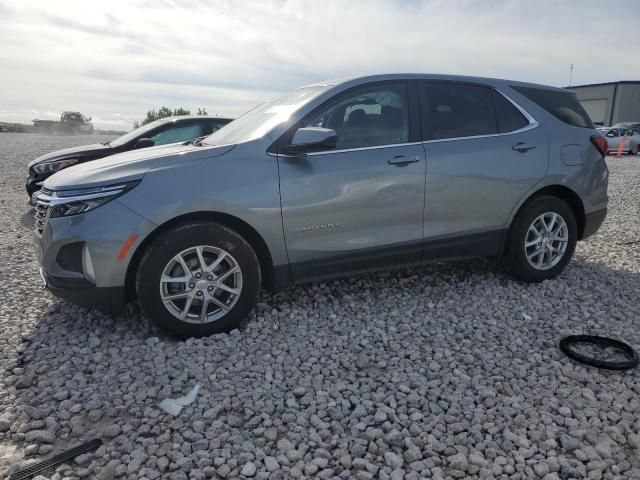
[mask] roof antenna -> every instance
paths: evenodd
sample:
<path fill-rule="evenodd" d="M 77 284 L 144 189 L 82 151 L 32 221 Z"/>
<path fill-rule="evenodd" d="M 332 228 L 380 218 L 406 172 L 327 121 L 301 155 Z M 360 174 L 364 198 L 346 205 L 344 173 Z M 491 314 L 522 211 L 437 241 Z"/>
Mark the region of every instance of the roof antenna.
<path fill-rule="evenodd" d="M 572 84 L 572 77 L 574 66 L 572 63 L 570 66 L 570 73 L 569 86 L 573 85 Z"/>

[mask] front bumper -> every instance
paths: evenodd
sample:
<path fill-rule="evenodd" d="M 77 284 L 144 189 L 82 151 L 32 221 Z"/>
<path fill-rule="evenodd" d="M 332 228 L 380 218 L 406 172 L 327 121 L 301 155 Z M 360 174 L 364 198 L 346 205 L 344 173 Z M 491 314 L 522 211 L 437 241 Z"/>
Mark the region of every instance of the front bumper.
<path fill-rule="evenodd" d="M 41 270 L 41 275 L 45 283 L 46 288 L 54 295 L 71 303 L 86 308 L 95 309 L 111 315 L 117 316 L 125 312 L 126 299 L 124 286 L 120 287 L 97 287 L 92 283 L 85 279 L 79 279 L 50 276 Z"/>
<path fill-rule="evenodd" d="M 597 232 L 597 231 L 603 223 L 607 213 L 607 208 L 602 209 L 585 215 L 585 223 L 584 230 L 582 235 L 581 240 L 585 239 Z"/>
<path fill-rule="evenodd" d="M 41 234 L 36 230 L 33 235 L 35 250 L 47 287 L 54 295 L 81 306 L 114 313 L 123 311 L 125 302 L 125 284 L 128 267 L 135 250 L 143 239 L 154 229 L 155 225 L 115 200 L 84 214 L 73 216 L 47 219 Z M 137 235 L 137 239 L 122 259 L 118 259 L 124 242 L 133 235 Z"/>

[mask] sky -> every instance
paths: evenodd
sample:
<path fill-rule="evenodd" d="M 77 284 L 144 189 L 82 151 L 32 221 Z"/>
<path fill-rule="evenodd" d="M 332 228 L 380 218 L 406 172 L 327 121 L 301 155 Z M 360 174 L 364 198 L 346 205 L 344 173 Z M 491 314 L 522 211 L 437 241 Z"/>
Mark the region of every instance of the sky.
<path fill-rule="evenodd" d="M 601 0 L 500 0 L 295 0 L 154 0 L 97 2 L 82 0 L 0 0 L 0 121 L 30 123 L 34 118 L 54 119 L 64 110 L 80 111 L 91 118 L 98 129 L 129 130 L 149 109 L 163 107 L 206 108 L 210 114 L 235 116 L 278 94 L 309 83 L 330 79 L 389 72 L 418 72 L 489 76 L 561 86 L 569 85 L 570 65 L 574 64 L 573 84 L 640 79 L 640 62 L 633 53 L 640 43 L 640 0 L 617 0 L 613 5 Z"/>

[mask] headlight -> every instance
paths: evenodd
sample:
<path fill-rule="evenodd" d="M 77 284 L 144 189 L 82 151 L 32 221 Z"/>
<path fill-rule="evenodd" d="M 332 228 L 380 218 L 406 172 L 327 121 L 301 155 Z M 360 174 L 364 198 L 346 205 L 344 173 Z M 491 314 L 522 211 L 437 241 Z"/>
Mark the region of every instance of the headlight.
<path fill-rule="evenodd" d="M 121 183 L 116 185 L 86 189 L 70 190 L 53 192 L 51 196 L 49 214 L 50 218 L 75 215 L 87 212 L 96 208 L 122 195 L 136 186 L 140 181 L 136 181 Z"/>
<path fill-rule="evenodd" d="M 38 173 L 52 173 L 68 167 L 73 165 L 77 163 L 79 159 L 65 159 L 61 160 L 47 162 L 44 162 L 34 165 L 33 169 Z"/>

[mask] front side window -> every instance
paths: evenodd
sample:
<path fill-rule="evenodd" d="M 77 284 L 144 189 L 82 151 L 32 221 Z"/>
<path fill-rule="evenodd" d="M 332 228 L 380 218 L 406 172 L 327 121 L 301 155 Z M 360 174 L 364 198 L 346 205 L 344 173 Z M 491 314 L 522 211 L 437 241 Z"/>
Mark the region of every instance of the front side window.
<path fill-rule="evenodd" d="M 187 141 L 203 135 L 202 134 L 201 124 L 192 124 L 188 125 L 174 126 L 164 130 L 157 134 L 153 138 L 155 146 Z"/>
<path fill-rule="evenodd" d="M 151 122 L 140 127 L 130 131 L 108 143 L 113 147 L 119 147 L 126 144 L 131 141 L 136 139 L 145 138 L 149 138 L 149 135 L 158 127 L 167 121 L 162 119 Z"/>
<path fill-rule="evenodd" d="M 613 129 L 607 132 L 605 136 L 611 138 L 613 138 L 618 137 L 618 133 L 617 130 Z"/>
<path fill-rule="evenodd" d="M 452 82 L 426 82 L 428 115 L 424 123 L 431 126 L 431 139 L 440 139 L 468 137 L 493 134 L 498 133 L 498 127 L 493 105 L 492 90 L 488 87 Z"/>
<path fill-rule="evenodd" d="M 405 143 L 409 142 L 409 118 L 408 95 L 406 84 L 402 83 L 369 86 L 358 88 L 344 94 L 313 115 L 311 120 L 305 122 L 300 127 L 321 127 L 335 130 L 338 138 L 336 149 L 346 149 L 377 146 Z"/>

